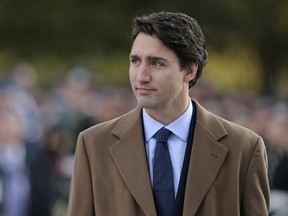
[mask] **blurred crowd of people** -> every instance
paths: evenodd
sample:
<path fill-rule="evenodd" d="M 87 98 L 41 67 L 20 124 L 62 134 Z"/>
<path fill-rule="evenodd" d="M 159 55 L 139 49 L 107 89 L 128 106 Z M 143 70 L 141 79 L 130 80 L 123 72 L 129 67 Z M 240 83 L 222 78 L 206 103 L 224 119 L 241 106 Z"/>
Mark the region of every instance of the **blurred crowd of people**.
<path fill-rule="evenodd" d="M 84 67 L 74 67 L 68 70 L 62 78 L 54 82 L 49 89 L 40 89 L 37 72 L 31 64 L 25 63 L 19 63 L 0 76 L 0 216 L 46 216 L 53 215 L 57 216 L 66 215 L 65 211 L 69 195 L 70 180 L 73 164 L 73 159 L 76 141 L 79 132 L 97 123 L 110 119 L 128 111 L 137 105 L 129 85 L 117 86 L 109 86 L 97 83 L 93 72 Z M 231 91 L 222 95 L 211 83 L 206 83 L 203 78 L 198 85 L 191 90 L 191 96 L 197 100 L 208 109 L 221 116 L 253 130 L 263 137 L 267 148 L 269 163 L 269 178 L 272 191 L 288 193 L 288 114 L 288 100 L 267 96 L 260 96 L 250 91 L 245 90 Z M 272 210 L 276 211 L 280 207 L 272 202 Z"/>

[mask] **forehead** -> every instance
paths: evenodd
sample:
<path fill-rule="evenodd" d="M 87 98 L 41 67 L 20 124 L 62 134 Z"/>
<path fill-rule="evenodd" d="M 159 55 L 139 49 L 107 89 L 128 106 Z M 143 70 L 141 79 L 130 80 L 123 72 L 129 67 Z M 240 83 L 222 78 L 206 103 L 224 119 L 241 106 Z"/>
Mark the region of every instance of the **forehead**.
<path fill-rule="evenodd" d="M 139 33 L 137 37 L 136 37 L 132 46 L 131 53 L 131 55 L 136 55 L 141 57 L 152 56 L 156 56 L 168 58 L 177 58 L 176 54 L 170 49 L 164 45 L 164 43 L 155 36 L 147 35 L 149 34 Z"/>

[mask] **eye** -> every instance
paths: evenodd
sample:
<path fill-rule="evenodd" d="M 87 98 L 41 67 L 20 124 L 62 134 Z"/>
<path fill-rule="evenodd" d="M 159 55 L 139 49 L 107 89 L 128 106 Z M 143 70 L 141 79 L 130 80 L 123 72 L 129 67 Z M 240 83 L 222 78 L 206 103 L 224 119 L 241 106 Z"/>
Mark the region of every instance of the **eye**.
<path fill-rule="evenodd" d="M 133 65 L 139 65 L 140 61 L 139 58 L 135 57 L 131 57 L 130 60 L 130 64 Z"/>
<path fill-rule="evenodd" d="M 166 65 L 164 63 L 159 60 L 152 60 L 151 63 L 151 65 L 157 67 L 158 68 L 163 67 Z"/>

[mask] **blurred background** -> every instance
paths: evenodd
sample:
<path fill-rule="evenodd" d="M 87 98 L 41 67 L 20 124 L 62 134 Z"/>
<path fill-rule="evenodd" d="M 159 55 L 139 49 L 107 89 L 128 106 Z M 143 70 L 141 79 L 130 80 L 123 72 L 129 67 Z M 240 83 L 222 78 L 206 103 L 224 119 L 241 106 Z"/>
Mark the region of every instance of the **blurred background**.
<path fill-rule="evenodd" d="M 272 195 L 271 215 L 287 215 L 288 171 L 288 54 L 288 0 L 224 0 L 220 1 L 206 0 L 177 0 L 138 1 L 126 0 L 119 1 L 73 0 L 25 1 L 1 0 L 0 6 L 0 215 L 11 216 L 64 216 L 66 213 L 76 140 L 79 132 L 94 124 L 113 118 L 133 108 L 136 104 L 130 88 L 128 76 L 131 23 L 133 17 L 161 10 L 184 12 L 197 19 L 206 37 L 209 60 L 198 85 L 191 90 L 191 97 L 196 99 L 209 110 L 228 119 L 254 130 L 263 137 L 267 147 L 269 163 L 269 177 Z M 10 199 L 5 198 L 8 189 Z M 30 212 L 25 215 L 18 212 Z"/>

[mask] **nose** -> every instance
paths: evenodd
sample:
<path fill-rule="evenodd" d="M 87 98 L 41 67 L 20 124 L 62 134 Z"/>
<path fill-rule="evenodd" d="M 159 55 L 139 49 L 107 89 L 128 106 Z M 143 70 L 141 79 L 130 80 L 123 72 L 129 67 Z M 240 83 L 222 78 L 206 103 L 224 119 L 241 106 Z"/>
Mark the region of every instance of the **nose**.
<path fill-rule="evenodd" d="M 150 82 L 151 78 L 150 72 L 148 67 L 144 64 L 141 64 L 141 65 L 138 69 L 136 80 L 140 83 L 145 83 Z"/>

